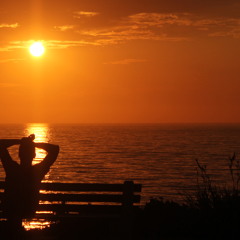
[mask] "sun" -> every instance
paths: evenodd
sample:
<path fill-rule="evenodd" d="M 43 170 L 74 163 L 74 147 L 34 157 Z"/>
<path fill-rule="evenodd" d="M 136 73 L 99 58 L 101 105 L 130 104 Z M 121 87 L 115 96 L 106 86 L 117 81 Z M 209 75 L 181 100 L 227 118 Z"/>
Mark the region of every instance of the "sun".
<path fill-rule="evenodd" d="M 29 50 L 32 56 L 37 57 L 39 57 L 43 55 L 45 51 L 45 47 L 43 46 L 42 42 L 38 42 L 40 41 L 36 42 L 35 42 L 30 45 Z"/>

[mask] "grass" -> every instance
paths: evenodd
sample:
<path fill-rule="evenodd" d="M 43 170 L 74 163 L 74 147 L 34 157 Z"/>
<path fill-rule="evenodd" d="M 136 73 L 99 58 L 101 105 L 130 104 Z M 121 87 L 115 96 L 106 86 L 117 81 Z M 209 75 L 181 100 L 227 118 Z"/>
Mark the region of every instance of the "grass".
<path fill-rule="evenodd" d="M 227 184 L 224 184 L 224 187 L 213 184 L 213 182 L 210 176 L 207 171 L 207 165 L 201 165 L 197 159 L 196 161 L 198 168 L 198 172 L 197 176 L 198 180 L 197 189 L 194 194 L 186 194 L 185 199 L 186 203 L 191 207 L 201 209 L 199 210 L 210 209 L 216 209 L 221 205 L 225 206 L 226 205 L 231 205 L 239 202 L 240 198 L 239 184 L 240 178 L 240 165 L 239 160 L 237 160 L 235 153 L 229 160 L 228 164 L 230 176 L 232 181 L 231 185 Z"/>

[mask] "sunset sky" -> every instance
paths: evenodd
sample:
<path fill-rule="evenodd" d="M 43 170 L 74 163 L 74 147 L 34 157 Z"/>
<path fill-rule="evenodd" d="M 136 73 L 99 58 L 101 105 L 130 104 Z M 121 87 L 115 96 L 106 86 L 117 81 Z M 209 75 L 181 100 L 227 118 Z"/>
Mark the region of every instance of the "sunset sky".
<path fill-rule="evenodd" d="M 20 0 L 1 0 L 0 7 L 0 123 L 48 122 L 53 123 L 150 123 L 183 122 L 240 122 L 240 0 L 67 0 Z M 40 57 L 30 56 L 29 47 L 33 41 L 42 41 L 46 52 Z"/>

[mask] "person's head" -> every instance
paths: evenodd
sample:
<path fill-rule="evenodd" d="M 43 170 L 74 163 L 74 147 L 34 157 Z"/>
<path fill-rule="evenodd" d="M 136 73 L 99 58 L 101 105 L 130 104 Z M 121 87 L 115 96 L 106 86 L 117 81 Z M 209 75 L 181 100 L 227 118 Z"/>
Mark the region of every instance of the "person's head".
<path fill-rule="evenodd" d="M 30 135 L 29 137 L 25 137 L 21 139 L 21 142 L 19 148 L 19 152 L 20 164 L 24 166 L 31 166 L 32 164 L 32 162 L 36 155 L 35 150 L 35 146 L 33 141 L 34 139 L 34 135 Z"/>

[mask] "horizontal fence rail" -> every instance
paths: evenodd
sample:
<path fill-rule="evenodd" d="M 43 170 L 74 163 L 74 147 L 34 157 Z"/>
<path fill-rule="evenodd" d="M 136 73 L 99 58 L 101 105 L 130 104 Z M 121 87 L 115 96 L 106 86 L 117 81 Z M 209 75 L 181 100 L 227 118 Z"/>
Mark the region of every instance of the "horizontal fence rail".
<path fill-rule="evenodd" d="M 133 205 L 140 203 L 141 196 L 140 195 L 142 186 L 139 184 L 135 184 L 131 181 L 126 181 L 122 184 L 118 184 L 82 183 L 40 183 L 39 204 L 37 207 L 37 212 L 36 217 L 39 218 L 45 216 L 46 219 L 64 217 L 69 217 L 99 215 L 118 215 L 130 208 L 134 211 L 138 209 L 138 205 Z M 0 180 L 0 217 L 4 216 L 1 202 L 4 197 L 5 182 Z"/>
<path fill-rule="evenodd" d="M 70 191 L 93 192 L 91 191 L 98 192 L 123 192 L 125 187 L 124 184 L 110 184 L 90 183 L 57 183 L 59 182 L 52 183 L 42 182 L 40 186 L 40 190 L 53 191 Z M 134 184 L 132 188 L 133 192 L 141 192 L 142 185 L 140 184 Z M 5 181 L 0 181 L 0 189 L 4 189 L 5 185 Z"/>

